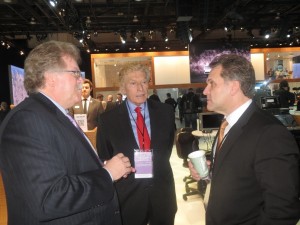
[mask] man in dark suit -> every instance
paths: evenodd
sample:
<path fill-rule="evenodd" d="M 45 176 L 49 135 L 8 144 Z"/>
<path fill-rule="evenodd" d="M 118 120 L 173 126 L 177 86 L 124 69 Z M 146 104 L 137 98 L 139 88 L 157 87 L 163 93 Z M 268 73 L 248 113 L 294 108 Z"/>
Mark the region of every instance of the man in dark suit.
<path fill-rule="evenodd" d="M 113 95 L 109 95 L 108 94 L 107 99 L 106 105 L 105 112 L 107 112 L 111 110 L 117 106 L 117 103 L 113 101 Z"/>
<path fill-rule="evenodd" d="M 211 71 L 207 79 L 207 86 L 203 92 L 207 97 L 207 109 L 223 114 L 226 120 L 227 126 L 220 128 L 219 133 L 225 132 L 223 140 L 216 146 L 221 137 L 217 137 L 213 150 L 213 160 L 211 166 L 211 186 L 206 215 L 206 225 L 295 225 L 300 218 L 299 197 L 299 150 L 293 137 L 286 128 L 273 116 L 266 111 L 259 109 L 252 99 L 254 94 L 255 76 L 253 67 L 247 59 L 241 56 L 231 54 L 219 56 L 210 63 Z M 199 180 L 199 175 L 190 161 L 189 166 L 194 179 Z"/>
<path fill-rule="evenodd" d="M 67 114 L 67 109 L 73 105 L 81 99 L 81 88 L 83 80 L 78 65 L 80 61 L 80 52 L 75 46 L 69 43 L 50 41 L 40 45 L 31 51 L 25 62 L 25 74 L 24 85 L 29 97 L 15 107 L 7 116 L 0 127 L 0 166 L 5 188 L 8 208 L 8 225 L 37 225 L 41 224 L 50 225 L 82 225 L 86 224 L 109 225 L 120 225 L 121 221 L 116 193 L 112 183 L 122 177 L 126 177 L 130 172 L 134 172 L 127 157 L 122 154 L 118 154 L 108 161 L 104 166 L 86 137 L 71 116 Z"/>
<path fill-rule="evenodd" d="M 120 87 L 121 93 L 126 95 L 127 99 L 119 106 L 106 113 L 102 114 L 99 125 L 101 128 L 97 135 L 97 144 L 100 158 L 105 160 L 109 159 L 114 155 L 120 153 L 126 154 L 136 169 L 136 173 L 131 175 L 126 179 L 121 180 L 115 183 L 119 199 L 123 225 L 162 225 L 173 225 L 175 215 L 177 208 L 173 175 L 169 160 L 172 149 L 174 137 L 174 115 L 173 108 L 166 104 L 151 100 L 147 100 L 148 86 L 150 76 L 150 72 L 146 66 L 138 64 L 129 64 L 120 71 Z M 137 109 L 140 109 L 142 116 L 138 117 Z M 142 118 L 141 123 L 139 119 Z"/>
<path fill-rule="evenodd" d="M 72 107 L 71 107 L 69 111 L 74 118 L 74 114 L 86 114 L 87 116 L 87 126 L 88 130 L 92 130 L 98 126 L 98 122 L 99 120 L 100 114 L 104 112 L 103 106 L 102 106 L 101 102 L 96 99 L 92 98 L 90 94 L 91 93 L 93 84 L 92 83 L 89 79 L 84 79 L 84 81 L 82 87 L 82 97 L 81 101 L 77 103 Z"/>
<path fill-rule="evenodd" d="M 153 89 L 153 94 L 149 96 L 149 99 L 156 101 L 161 102 L 161 101 L 157 93 L 157 90 L 155 89 Z"/>

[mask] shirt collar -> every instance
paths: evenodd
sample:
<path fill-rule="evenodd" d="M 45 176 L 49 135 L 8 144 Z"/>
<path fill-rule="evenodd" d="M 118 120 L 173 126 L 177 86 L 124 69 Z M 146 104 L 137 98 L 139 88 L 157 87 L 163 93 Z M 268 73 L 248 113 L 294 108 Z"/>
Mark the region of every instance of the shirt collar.
<path fill-rule="evenodd" d="M 252 102 L 252 101 L 250 98 L 249 100 L 244 103 L 244 104 L 239 107 L 226 117 L 226 119 L 228 123 L 230 126 L 231 127 L 235 124 L 242 115 L 250 105 Z"/>
<path fill-rule="evenodd" d="M 126 100 L 128 104 L 127 104 L 131 112 L 135 112 L 135 108 L 138 107 L 138 106 L 133 103 L 129 100 L 128 99 Z M 145 107 L 147 103 L 147 100 L 145 103 L 139 106 L 141 109 L 141 111 L 145 110 Z"/>
<path fill-rule="evenodd" d="M 90 101 L 91 100 L 91 96 L 90 95 L 87 99 L 87 101 Z M 84 100 L 83 96 L 82 99 L 83 100 Z"/>
<path fill-rule="evenodd" d="M 54 105 L 55 103 L 55 105 L 62 113 L 66 115 L 68 112 L 69 111 L 65 109 L 55 101 L 51 98 L 42 92 L 40 92 L 40 93 L 50 100 Z"/>

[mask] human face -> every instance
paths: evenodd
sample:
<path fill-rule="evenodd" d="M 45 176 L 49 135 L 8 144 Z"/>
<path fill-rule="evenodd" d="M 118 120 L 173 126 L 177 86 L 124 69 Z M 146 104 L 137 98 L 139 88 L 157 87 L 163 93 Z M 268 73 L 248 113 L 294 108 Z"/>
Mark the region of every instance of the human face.
<path fill-rule="evenodd" d="M 81 92 L 83 80 L 81 76 L 78 76 L 78 74 L 69 71 L 80 71 L 78 65 L 74 59 L 68 56 L 64 56 L 63 59 L 67 67 L 59 71 L 55 72 L 55 84 L 54 88 L 53 93 L 54 100 L 66 109 L 70 108 L 71 107 L 78 102 L 81 101 Z"/>
<path fill-rule="evenodd" d="M 90 93 L 92 89 L 90 88 L 90 84 L 88 83 L 83 83 L 82 86 L 82 96 L 85 100 L 86 99 L 90 96 Z"/>
<path fill-rule="evenodd" d="M 144 72 L 139 71 L 135 71 L 127 74 L 124 78 L 124 82 L 122 85 L 121 90 L 123 94 L 127 95 L 127 99 L 133 103 L 138 106 L 146 102 L 148 95 L 148 87 L 149 83 Z"/>
<path fill-rule="evenodd" d="M 207 110 L 212 111 L 220 113 L 226 115 L 228 110 L 227 108 L 230 104 L 231 99 L 230 92 L 231 87 L 230 86 L 230 81 L 226 81 L 221 77 L 222 67 L 221 65 L 218 66 L 212 69 L 207 79 L 207 85 L 203 92 L 203 94 L 207 96 Z"/>

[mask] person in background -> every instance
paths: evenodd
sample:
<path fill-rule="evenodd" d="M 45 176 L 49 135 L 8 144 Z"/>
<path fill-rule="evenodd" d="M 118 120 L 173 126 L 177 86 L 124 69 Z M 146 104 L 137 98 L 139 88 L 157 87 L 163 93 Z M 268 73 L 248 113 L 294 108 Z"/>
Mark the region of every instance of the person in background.
<path fill-rule="evenodd" d="M 280 101 L 281 108 L 289 108 L 290 106 L 294 106 L 295 100 L 295 96 L 294 94 L 290 92 L 290 88 L 288 82 L 286 80 L 282 80 L 279 85 L 279 90 L 274 91 L 274 95 L 279 97 L 279 101 Z"/>
<path fill-rule="evenodd" d="M 116 103 L 118 105 L 120 105 L 123 101 L 122 97 L 124 96 L 120 93 L 117 93 L 116 98 L 117 96 Z"/>
<path fill-rule="evenodd" d="M 166 94 L 167 98 L 165 101 L 165 103 L 171 105 L 173 108 L 175 113 L 175 110 L 177 106 L 177 102 L 172 98 L 170 93 L 168 93 Z"/>
<path fill-rule="evenodd" d="M 107 98 L 106 107 L 105 112 L 109 111 L 116 107 L 117 105 L 117 103 L 113 101 L 113 95 L 108 95 Z"/>
<path fill-rule="evenodd" d="M 1 123 L 4 119 L 8 113 L 9 112 L 9 108 L 7 102 L 3 101 L 2 101 L 0 105 L 0 125 Z"/>
<path fill-rule="evenodd" d="M 180 102 L 180 106 L 183 110 L 185 125 L 185 127 L 190 127 L 191 125 L 193 129 L 196 130 L 197 130 L 197 115 L 201 110 L 201 102 L 199 98 L 194 92 L 193 88 L 189 88 L 187 93 L 183 95 L 181 100 Z"/>
<path fill-rule="evenodd" d="M 101 103 L 104 110 L 105 110 L 106 106 L 106 101 L 104 101 L 104 96 L 100 93 L 98 94 L 97 95 L 97 100 L 101 102 L 99 103 Z"/>
<path fill-rule="evenodd" d="M 149 96 L 149 99 L 156 101 L 161 102 L 161 101 L 158 95 L 157 94 L 157 90 L 155 89 L 153 89 L 153 94 Z"/>
<path fill-rule="evenodd" d="M 179 114 L 179 119 L 181 123 L 182 123 L 184 115 L 183 113 L 183 109 L 181 104 L 182 96 L 181 94 L 177 99 L 177 102 Z"/>
<path fill-rule="evenodd" d="M 172 106 L 174 110 L 174 114 L 175 114 L 175 110 L 177 105 L 177 102 L 172 98 L 170 93 L 168 93 L 166 94 L 167 98 L 165 101 L 165 103 L 171 105 Z M 175 122 L 174 129 L 177 130 L 177 127 Z"/>
<path fill-rule="evenodd" d="M 93 86 L 92 82 L 88 79 L 84 79 L 84 81 L 82 85 L 82 97 L 80 102 L 79 102 L 69 109 L 69 113 L 74 117 L 74 114 L 86 114 L 87 116 L 87 124 L 88 130 L 92 130 L 96 128 L 98 125 L 99 118 L 101 113 L 105 112 L 104 111 L 103 107 L 100 101 L 91 97 L 92 87 Z"/>
<path fill-rule="evenodd" d="M 104 160 L 108 160 L 115 154 L 122 153 L 128 156 L 136 170 L 136 173 L 129 175 L 127 179 L 123 179 L 115 183 L 120 203 L 123 225 L 173 225 L 175 215 L 177 208 L 174 181 L 172 170 L 169 160 L 172 152 L 174 137 L 174 115 L 173 108 L 166 104 L 147 99 L 150 75 L 149 67 L 139 64 L 127 64 L 120 72 L 120 92 L 126 95 L 127 99 L 119 106 L 107 113 L 102 114 L 100 121 L 100 132 L 97 133 L 97 145 L 100 158 Z"/>
<path fill-rule="evenodd" d="M 252 98 L 254 94 L 255 80 L 255 74 L 252 64 L 244 57 L 232 54 L 217 56 L 210 64 L 211 70 L 207 79 L 207 85 L 203 93 L 207 96 L 207 109 L 224 115 L 225 119 L 216 137 L 212 151 L 212 161 L 210 165 L 211 175 L 211 182 L 209 199 L 206 211 L 206 225 L 295 225 L 300 218 L 299 193 L 299 152 L 296 142 L 291 134 L 282 123 L 269 113 L 259 108 Z M 197 180 L 201 179 L 190 161 L 189 166 L 193 178 Z M 222 132 L 224 139 L 220 140 Z"/>
<path fill-rule="evenodd" d="M 114 181 L 125 178 L 129 174 L 134 171 L 128 159 L 121 153 L 114 156 L 109 160 L 104 165 L 91 145 L 74 120 L 68 113 L 68 109 L 81 100 L 81 95 L 83 79 L 78 64 L 81 60 L 79 49 L 72 44 L 58 41 L 49 41 L 39 45 L 31 51 L 25 61 L 25 71 L 24 86 L 30 96 L 17 105 L 6 117 L 0 127 L 0 167 L 5 189 L 8 209 L 8 220 L 10 225 L 35 225 L 42 224 L 49 225 L 58 224 L 81 225 L 85 224 L 106 225 L 121 225 L 121 221 L 117 197 L 114 187 Z"/>

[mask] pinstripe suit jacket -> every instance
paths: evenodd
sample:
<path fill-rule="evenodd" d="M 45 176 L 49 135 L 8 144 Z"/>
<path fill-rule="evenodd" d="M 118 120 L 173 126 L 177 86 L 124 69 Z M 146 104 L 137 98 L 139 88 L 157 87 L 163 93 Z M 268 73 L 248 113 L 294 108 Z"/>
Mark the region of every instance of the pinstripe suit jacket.
<path fill-rule="evenodd" d="M 0 130 L 0 166 L 7 196 L 9 225 L 35 225 L 39 224 L 54 225 L 120 225 L 120 218 L 116 196 L 111 178 L 107 171 L 103 169 L 98 158 L 82 135 L 61 111 L 46 97 L 39 93 L 32 95 L 13 109 L 1 125 Z"/>
<path fill-rule="evenodd" d="M 92 98 L 90 98 L 89 105 L 87 113 L 87 120 L 88 130 L 92 130 L 99 125 L 98 124 L 100 114 L 104 112 L 104 110 L 101 102 L 96 99 Z M 84 113 L 83 108 L 81 100 L 80 102 L 74 105 L 69 111 L 72 116 L 75 114 L 82 114 Z"/>

